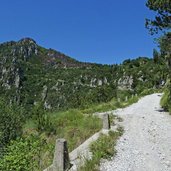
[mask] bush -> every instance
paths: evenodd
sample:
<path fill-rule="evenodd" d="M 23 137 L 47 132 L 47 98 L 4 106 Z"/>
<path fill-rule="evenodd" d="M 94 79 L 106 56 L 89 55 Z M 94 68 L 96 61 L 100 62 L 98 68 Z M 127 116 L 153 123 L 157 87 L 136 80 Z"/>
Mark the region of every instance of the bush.
<path fill-rule="evenodd" d="M 24 120 L 24 110 L 20 107 L 16 106 L 18 105 L 12 104 L 10 105 L 6 103 L 3 99 L 0 99 L 0 134 L 0 148 L 3 148 L 3 146 L 6 146 L 10 141 L 15 139 L 22 134 L 22 127 Z"/>
<path fill-rule="evenodd" d="M 35 105 L 32 112 L 33 112 L 33 116 L 36 122 L 37 130 L 40 132 L 45 132 L 49 134 L 55 133 L 55 129 L 50 119 L 50 114 L 46 111 L 44 110 L 43 105 L 42 103 L 39 103 Z"/>
<path fill-rule="evenodd" d="M 169 111 L 170 107 L 171 109 L 171 105 L 170 98 L 171 100 L 170 95 L 170 90 L 169 89 L 165 89 L 165 90 L 160 102 L 161 106 L 165 109 L 163 110 Z"/>
<path fill-rule="evenodd" d="M 0 170 L 7 171 L 26 171 L 37 170 L 41 170 L 40 162 L 41 154 L 41 149 L 43 148 L 44 142 L 37 137 L 35 136 L 30 136 L 26 138 L 20 138 L 14 141 L 11 141 L 10 145 L 5 149 L 4 155 L 0 160 Z"/>

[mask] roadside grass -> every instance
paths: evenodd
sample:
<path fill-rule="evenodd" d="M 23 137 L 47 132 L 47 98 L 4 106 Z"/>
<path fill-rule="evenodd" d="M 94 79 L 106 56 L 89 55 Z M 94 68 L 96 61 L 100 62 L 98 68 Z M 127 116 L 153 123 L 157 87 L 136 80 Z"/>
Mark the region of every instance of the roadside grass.
<path fill-rule="evenodd" d="M 50 124 L 48 124 L 48 131 L 37 132 L 37 128 L 36 121 L 33 119 L 28 120 L 24 126 L 23 131 L 25 137 L 26 137 L 32 134 L 38 134 L 41 138 L 46 140 L 46 145 L 43 150 L 41 158 L 42 162 L 41 161 L 42 165 L 41 168 L 45 168 L 49 166 L 52 162 L 53 158 L 53 154 L 55 145 L 55 142 L 57 138 L 63 138 L 67 139 L 69 152 L 70 152 L 80 145 L 91 136 L 102 128 L 102 120 L 92 115 L 92 113 L 104 111 L 108 111 L 116 109 L 119 107 L 124 107 L 133 103 L 137 101 L 138 99 L 137 97 L 133 97 L 126 102 L 124 101 L 118 102 L 114 99 L 110 102 L 92 106 L 87 109 L 82 110 L 78 109 L 73 109 L 63 112 L 59 112 L 47 113 L 48 120 L 50 121 Z M 110 121 L 113 122 L 113 120 L 118 119 L 114 116 L 110 114 Z"/>
<path fill-rule="evenodd" d="M 123 133 L 124 132 L 122 127 L 119 127 L 115 132 L 110 130 L 108 135 L 101 134 L 101 135 L 97 141 L 93 142 L 90 146 L 90 150 L 92 153 L 92 158 L 89 160 L 85 160 L 85 164 L 79 168 L 79 171 L 98 171 L 101 159 L 109 159 L 117 153 L 115 152 L 117 152 L 115 148 L 117 141 L 119 138 Z"/>
<path fill-rule="evenodd" d="M 81 111 L 72 109 L 65 112 L 59 112 L 49 113 L 47 114 L 49 118 L 50 122 L 50 127 L 52 127 L 48 130 L 53 130 L 53 132 L 38 132 L 37 129 L 35 122 L 37 122 L 35 120 L 31 119 L 26 123 L 23 129 L 24 136 L 26 137 L 32 134 L 37 135 L 38 133 L 41 138 L 46 140 L 46 145 L 43 150 L 41 158 L 42 162 L 41 161 L 42 165 L 41 168 L 45 168 L 49 166 L 52 162 L 53 158 L 53 154 L 55 145 L 55 142 L 57 138 L 63 138 L 67 139 L 69 152 L 70 152 L 80 145 L 87 139 L 92 135 L 97 132 L 102 128 L 102 123 L 101 119 L 91 115 L 84 115 Z"/>
<path fill-rule="evenodd" d="M 108 111 L 115 110 L 118 108 L 123 108 L 128 106 L 132 104 L 137 102 L 140 98 L 150 94 L 156 93 L 160 93 L 164 90 L 162 89 L 148 89 L 141 92 L 142 93 L 135 95 L 136 94 L 132 94 L 128 91 L 119 91 L 118 89 L 118 98 L 114 98 L 110 101 L 105 103 L 95 104 L 92 105 L 84 109 L 81 109 L 82 112 L 86 114 L 86 113 L 91 114 L 98 112 L 104 112 Z M 127 102 L 125 99 L 127 96 Z"/>
<path fill-rule="evenodd" d="M 126 102 L 125 100 L 117 101 L 117 99 L 112 99 L 110 102 L 98 104 L 97 105 L 93 105 L 85 109 L 80 110 L 83 111 L 81 112 L 85 114 L 89 113 L 87 114 L 92 114 L 98 112 L 104 112 L 108 111 L 115 110 L 118 108 L 123 108 L 132 104 L 138 101 L 139 99 L 139 97 L 135 96 L 129 98 L 128 99 Z"/>
<path fill-rule="evenodd" d="M 102 128 L 102 121 L 98 118 L 94 116 L 90 115 L 84 115 L 81 111 L 77 110 L 70 110 L 66 112 L 56 113 L 54 113 L 52 117 L 53 122 L 56 128 L 56 134 L 58 138 L 63 138 L 67 139 L 68 143 L 69 151 L 71 151 L 84 142 L 85 140 L 98 131 Z"/>
<path fill-rule="evenodd" d="M 82 109 L 81 111 L 86 114 L 89 113 L 87 114 L 92 114 L 96 112 L 103 112 L 118 109 L 116 108 L 120 107 L 120 103 L 115 99 L 112 99 L 112 100 L 106 103 L 94 104 L 85 109 Z"/>
<path fill-rule="evenodd" d="M 85 109 L 73 109 L 63 112 L 59 112 L 47 113 L 48 123 L 48 129 L 41 132 L 38 132 L 36 122 L 33 118 L 27 121 L 28 122 L 24 125 L 23 132 L 25 137 L 30 136 L 28 135 L 34 134 L 39 135 L 41 138 L 46 140 L 46 145 L 43 150 L 41 158 L 42 160 L 42 164 L 41 168 L 45 168 L 51 164 L 53 159 L 53 154 L 56 138 L 65 138 L 68 143 L 69 152 L 70 152 L 83 143 L 87 139 L 102 128 L 102 123 L 101 119 L 97 118 L 98 117 L 92 115 L 93 113 L 98 112 L 104 112 L 114 110 L 118 108 L 122 108 L 130 105 L 138 101 L 140 97 L 135 96 L 129 97 L 127 101 L 123 100 L 118 101 L 114 99 L 107 103 L 102 103 L 97 105 L 93 105 Z M 102 135 L 100 139 L 96 144 L 98 146 L 103 145 L 97 150 L 100 150 L 92 153 L 96 155 L 94 156 L 92 161 L 87 161 L 89 168 L 91 165 L 96 166 L 100 159 L 111 154 L 111 149 L 108 147 L 112 147 L 116 140 L 123 131 L 120 130 L 115 133 L 110 132 L 109 135 L 110 136 Z M 122 119 L 116 116 L 110 115 L 110 121 L 114 123 L 116 119 L 122 121 Z M 91 151 L 95 151 L 95 145 L 90 148 L 94 150 Z"/>

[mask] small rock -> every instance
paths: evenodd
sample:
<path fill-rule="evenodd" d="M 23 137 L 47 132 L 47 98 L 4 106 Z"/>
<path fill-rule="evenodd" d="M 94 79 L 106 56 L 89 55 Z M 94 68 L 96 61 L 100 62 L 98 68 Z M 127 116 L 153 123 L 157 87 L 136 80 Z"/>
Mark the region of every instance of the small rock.
<path fill-rule="evenodd" d="M 166 161 L 165 164 L 170 167 L 171 165 L 170 161 Z"/>

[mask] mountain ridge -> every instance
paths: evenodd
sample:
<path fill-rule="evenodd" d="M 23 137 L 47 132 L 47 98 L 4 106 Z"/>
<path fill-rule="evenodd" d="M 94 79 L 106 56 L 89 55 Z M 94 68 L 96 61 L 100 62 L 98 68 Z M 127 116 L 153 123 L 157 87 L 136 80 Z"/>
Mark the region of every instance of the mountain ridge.
<path fill-rule="evenodd" d="M 0 96 L 7 98 L 8 101 L 14 101 L 20 104 L 28 106 L 32 106 L 38 102 L 43 102 L 45 108 L 65 109 L 79 107 L 84 107 L 93 103 L 107 102 L 113 98 L 121 97 L 122 95 L 121 91 L 125 91 L 129 94 L 141 93 L 146 88 L 155 88 L 161 86 L 161 82 L 165 83 L 166 75 L 164 75 L 165 65 L 162 59 L 160 59 L 156 62 L 152 59 L 141 57 L 132 60 L 130 59 L 124 61 L 123 64 L 106 65 L 80 62 L 62 53 L 52 49 L 47 49 L 36 44 L 36 41 L 30 38 L 23 38 L 17 42 L 13 41 L 0 44 Z"/>

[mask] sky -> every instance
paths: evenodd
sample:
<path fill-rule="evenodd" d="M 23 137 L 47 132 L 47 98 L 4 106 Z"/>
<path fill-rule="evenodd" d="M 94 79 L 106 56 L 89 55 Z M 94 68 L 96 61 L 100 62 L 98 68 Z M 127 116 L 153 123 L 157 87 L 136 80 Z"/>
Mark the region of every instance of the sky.
<path fill-rule="evenodd" d="M 113 64 L 120 63 L 124 60 L 130 58 L 134 58 L 142 56 L 152 57 L 153 48 L 157 46 L 154 42 L 154 38 L 150 35 L 145 27 L 145 18 L 150 18 L 154 17 L 154 13 L 152 12 L 145 6 L 146 0 L 124 0 L 120 1 L 114 0 L 14 0 L 1 0 L 0 9 L 0 43 L 13 40 L 17 41 L 25 37 L 33 38 L 38 44 L 46 48 L 52 48 L 76 59 L 80 61 L 89 62 L 93 62 L 105 64 Z"/>

